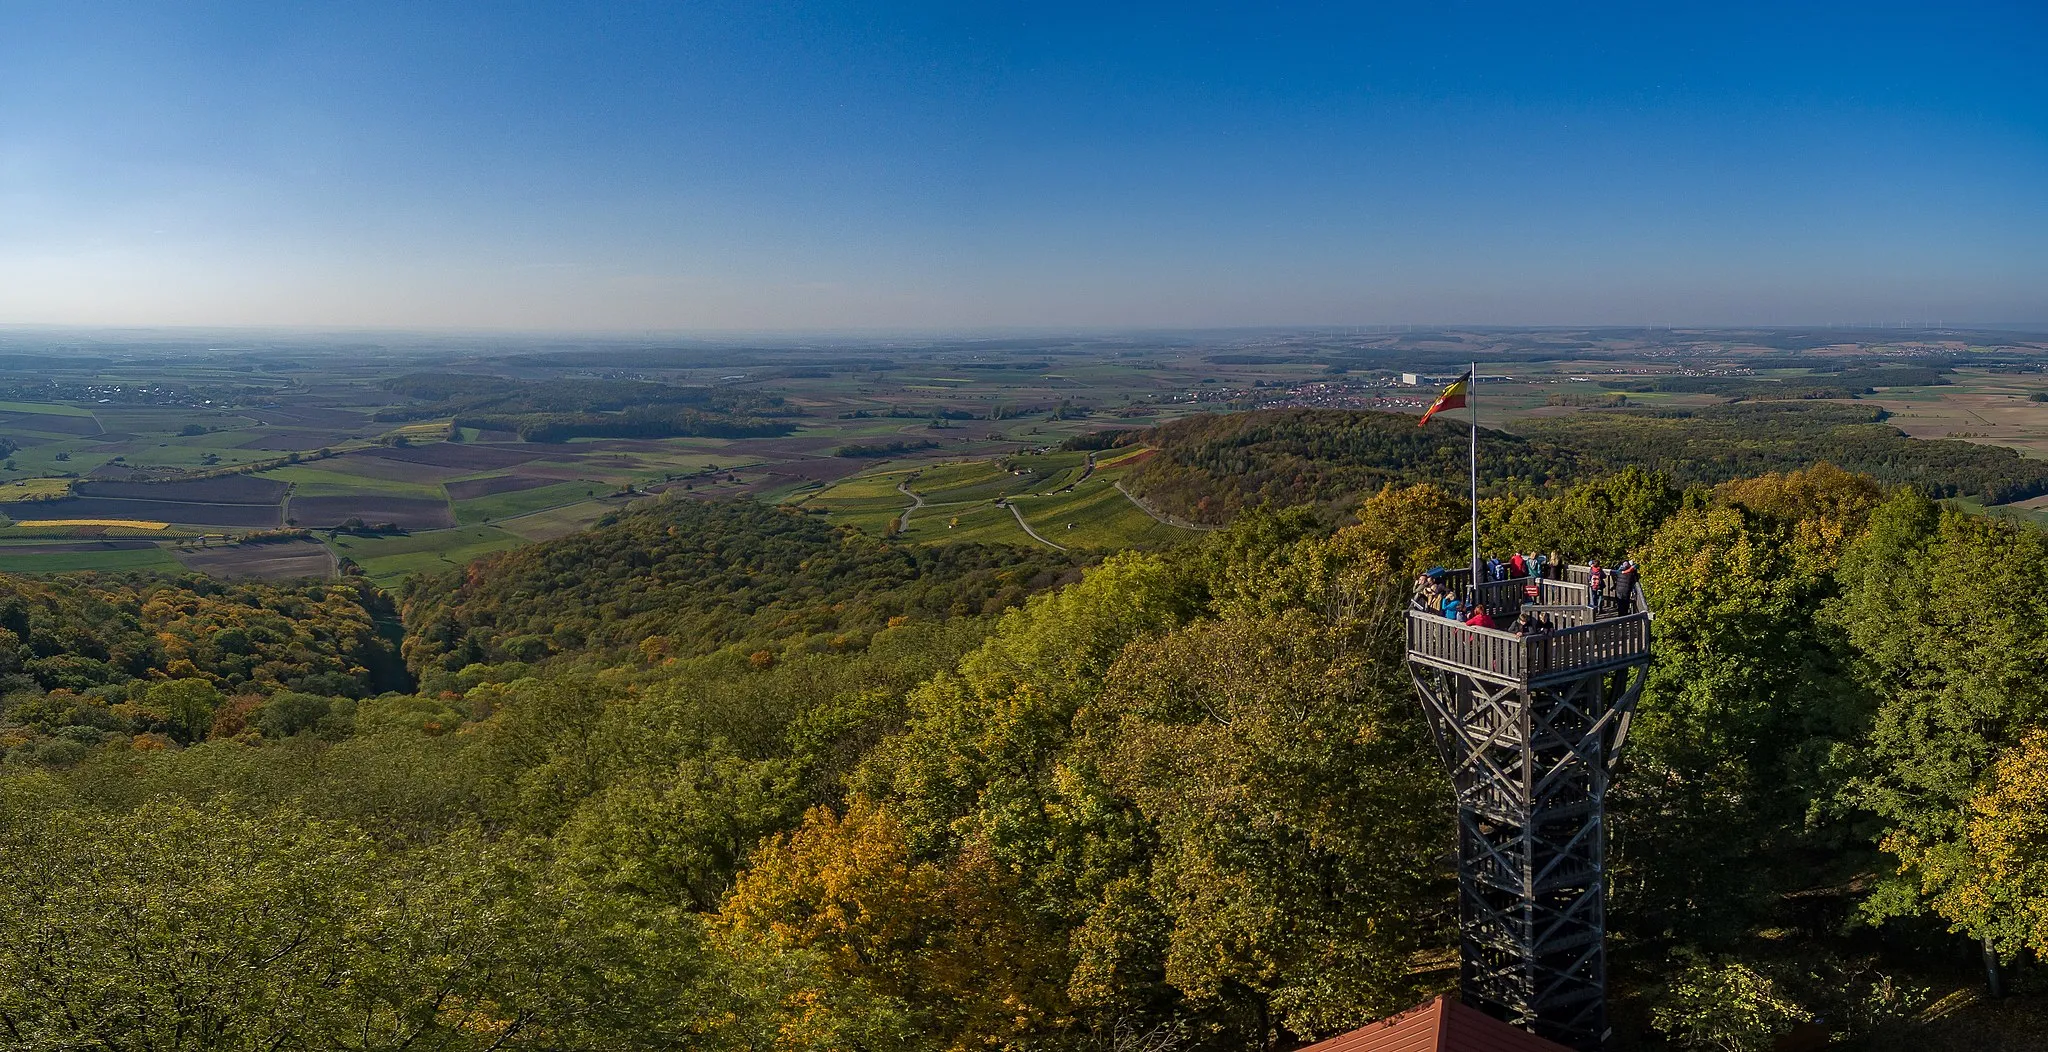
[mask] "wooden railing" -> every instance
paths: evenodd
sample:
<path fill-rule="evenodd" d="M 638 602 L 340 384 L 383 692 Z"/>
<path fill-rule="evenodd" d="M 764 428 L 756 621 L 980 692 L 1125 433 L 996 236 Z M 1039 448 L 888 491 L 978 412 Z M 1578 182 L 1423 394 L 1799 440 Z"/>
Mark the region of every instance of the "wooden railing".
<path fill-rule="evenodd" d="M 1535 634 L 1520 635 L 1507 631 L 1470 626 L 1424 611 L 1410 610 L 1407 618 L 1408 652 L 1412 656 L 1509 680 L 1527 680 L 1574 669 L 1621 663 L 1646 657 L 1649 649 L 1650 616 L 1646 613 L 1606 619 Z"/>
<path fill-rule="evenodd" d="M 1476 587 L 1471 584 L 1471 572 L 1466 569 L 1445 570 L 1440 580 L 1467 608 L 1474 601 L 1486 608 L 1490 616 L 1503 623 L 1514 618 L 1522 607 L 1530 604 L 1526 589 L 1533 579 L 1539 591 L 1534 605 L 1547 607 L 1588 606 L 1591 598 L 1588 584 L 1588 567 L 1575 565 L 1561 568 L 1559 578 L 1512 578 L 1500 581 L 1482 581 Z M 1639 585 L 1618 609 L 1613 596 L 1610 592 L 1596 616 L 1604 618 L 1643 611 Z M 1610 570 L 1609 580 L 1614 582 L 1615 578 Z"/>

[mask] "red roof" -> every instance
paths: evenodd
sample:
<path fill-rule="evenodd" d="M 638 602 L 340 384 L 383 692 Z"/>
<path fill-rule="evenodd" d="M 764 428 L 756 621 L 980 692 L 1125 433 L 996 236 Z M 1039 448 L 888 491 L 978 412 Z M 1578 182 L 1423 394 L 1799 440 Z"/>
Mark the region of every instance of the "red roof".
<path fill-rule="evenodd" d="M 1465 1005 L 1449 995 L 1445 995 L 1386 1019 L 1303 1048 L 1298 1052 L 1571 1052 L 1566 1047 L 1514 1027 Z"/>

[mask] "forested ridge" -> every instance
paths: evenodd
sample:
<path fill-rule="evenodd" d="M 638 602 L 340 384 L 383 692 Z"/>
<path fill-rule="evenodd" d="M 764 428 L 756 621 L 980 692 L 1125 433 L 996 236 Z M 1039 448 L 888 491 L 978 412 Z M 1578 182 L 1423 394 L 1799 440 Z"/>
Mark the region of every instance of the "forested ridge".
<path fill-rule="evenodd" d="M 404 597 L 416 691 L 314 689 L 269 658 L 234 665 L 149 651 L 118 692 L 19 673 L 0 702 L 0 1046 L 25 1048 L 278 1049 L 1280 1049 L 1372 1020 L 1455 984 L 1452 803 L 1406 677 L 1398 616 L 1417 568 L 1461 560 L 1468 508 L 1454 491 L 1398 483 L 1374 488 L 1335 517 L 1312 506 L 1250 512 L 1184 546 L 1084 566 L 1022 549 L 900 547 L 752 503 L 650 502 L 598 528 L 414 584 Z M 2048 543 L 2030 527 L 1948 511 L 1917 490 L 1826 467 L 1697 487 L 1637 469 L 1486 498 L 1480 509 L 1486 544 L 1639 559 L 1656 620 L 1657 655 L 1610 807 L 1615 1048 L 1763 1049 L 1792 1022 L 1819 1017 L 1844 1040 L 1875 1049 L 2011 1048 L 2043 1018 L 2027 969 L 2007 1006 L 1919 1017 L 1936 998 L 1981 984 L 1980 941 L 2012 961 L 2048 950 L 2048 633 Z M 171 630 L 140 612 L 202 585 L 82 580 L 19 587 L 28 616 L 0 620 L 30 654 L 93 627 L 113 642 Z M 126 721 L 166 683 L 180 719 L 168 731 Z M 312 646 L 250 633 L 250 647 Z"/>
<path fill-rule="evenodd" d="M 1122 441 L 1156 447 L 1160 452 L 1131 471 L 1127 485 L 1159 508 L 1199 522 L 1224 523 L 1242 509 L 1268 504 L 1282 508 L 1309 503 L 1332 505 L 1354 501 L 1386 484 L 1464 477 L 1470 437 L 1463 424 L 1440 423 L 1419 429 L 1412 415 L 1363 411 L 1298 409 L 1193 416 L 1125 436 Z M 1568 446 L 1485 429 L 1486 456 L 1479 462 L 1483 488 L 1534 490 L 1588 474 L 1590 460 Z"/>
<path fill-rule="evenodd" d="M 1632 465 L 1664 471 L 1680 484 L 1712 484 L 1826 462 L 1939 497 L 1974 496 L 1994 505 L 2048 493 L 2048 462 L 2026 459 L 2012 449 L 1948 439 L 1913 439 L 1886 423 L 1882 408 L 1813 401 L 1732 402 L 1690 410 L 1613 410 L 1517 421 L 1514 434 L 1481 427 L 1480 485 L 1483 492 L 1542 492 L 1601 471 Z M 1200 522 L 1223 523 L 1245 507 L 1318 503 L 1334 507 L 1354 502 L 1382 485 L 1463 477 L 1469 437 L 1463 421 L 1445 421 L 1418 429 L 1411 415 L 1368 411 L 1299 409 L 1199 415 L 1122 436 L 1119 441 L 1155 446 L 1160 453 L 1130 472 L 1128 486 L 1157 508 Z"/>
<path fill-rule="evenodd" d="M 1077 575 L 1080 560 L 1061 554 L 976 544 L 926 546 L 882 541 L 799 512 L 750 502 L 706 502 L 671 496 L 644 502 L 588 532 L 482 559 L 463 570 L 412 580 L 405 593 L 406 657 L 415 672 L 458 669 L 477 662 L 536 661 L 558 654 L 694 656 L 730 645 L 799 638 L 839 649 L 860 642 L 895 618 L 927 620 L 999 612 L 1035 592 Z"/>

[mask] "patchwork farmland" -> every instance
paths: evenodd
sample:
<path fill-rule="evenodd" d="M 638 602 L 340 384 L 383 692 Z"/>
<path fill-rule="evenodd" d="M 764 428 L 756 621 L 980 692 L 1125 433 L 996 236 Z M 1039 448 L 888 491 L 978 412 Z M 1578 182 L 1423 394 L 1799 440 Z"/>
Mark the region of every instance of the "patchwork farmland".
<path fill-rule="evenodd" d="M 395 588 L 409 573 L 447 570 L 472 557 L 581 530 L 644 495 L 785 502 L 860 532 L 937 545 L 976 540 L 1092 551 L 1177 544 L 1198 534 L 1124 492 L 1142 450 L 1092 438 L 1066 450 L 1066 441 L 1109 429 L 1139 430 L 1196 413 L 1262 408 L 1420 410 L 1432 391 L 1400 381 L 1401 370 L 1436 373 L 1475 359 L 1502 380 L 1482 389 L 1490 425 L 1538 436 L 1565 426 L 1628 422 L 1639 408 L 1669 418 L 1783 392 L 1889 411 L 1889 423 L 1917 439 L 2005 446 L 2037 459 L 2048 449 L 2038 398 L 2048 399 L 2048 341 L 1991 333 L 1841 340 L 1787 354 L 1741 334 L 1444 332 L 1383 335 L 1084 337 L 980 341 L 783 342 L 726 351 L 655 343 L 570 347 L 520 338 L 381 346 L 297 338 L 240 350 L 165 343 L 0 358 L 0 572 L 150 571 L 262 577 L 358 573 Z M 1997 513 L 2047 519 L 2034 484 L 1993 467 L 1983 478 L 2008 484 Z"/>

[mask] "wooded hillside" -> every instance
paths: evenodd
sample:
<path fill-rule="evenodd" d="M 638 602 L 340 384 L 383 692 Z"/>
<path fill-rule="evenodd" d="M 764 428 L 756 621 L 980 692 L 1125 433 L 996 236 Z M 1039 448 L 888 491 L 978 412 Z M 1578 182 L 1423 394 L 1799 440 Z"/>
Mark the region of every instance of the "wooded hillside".
<path fill-rule="evenodd" d="M 0 699 L 0 1031 L 14 1047 L 590 1049 L 1274 1049 L 1362 1024 L 1455 983 L 1451 802 L 1406 677 L 1398 618 L 1415 568 L 1458 558 L 1468 509 L 1452 492 L 1421 484 L 1373 491 L 1338 528 L 1307 509 L 1252 513 L 1188 546 L 1085 568 L 1013 549 L 906 550 L 760 505 L 654 503 L 583 535 L 494 559 L 407 595 L 420 692 L 350 698 L 218 669 L 220 702 L 164 676 L 102 708 L 36 679 Z M 2048 771 L 2048 544 L 2031 528 L 1957 513 L 1859 474 L 1821 469 L 1685 490 L 1661 474 L 1630 470 L 1541 495 L 1501 494 L 1481 506 L 1487 543 L 1639 559 L 1656 617 L 1656 660 L 1612 801 L 1612 977 L 1619 1048 L 1761 1049 L 1793 1021 L 1814 1018 L 1868 1048 L 1983 1049 L 2041 1022 L 2039 995 L 1922 1021 L 1934 999 L 1981 987 L 1980 941 L 2011 959 L 2048 950 L 2043 774 Z M 71 583 L 18 641 L 82 638 L 125 608 Z M 117 723 L 160 701 L 179 732 Z"/>

